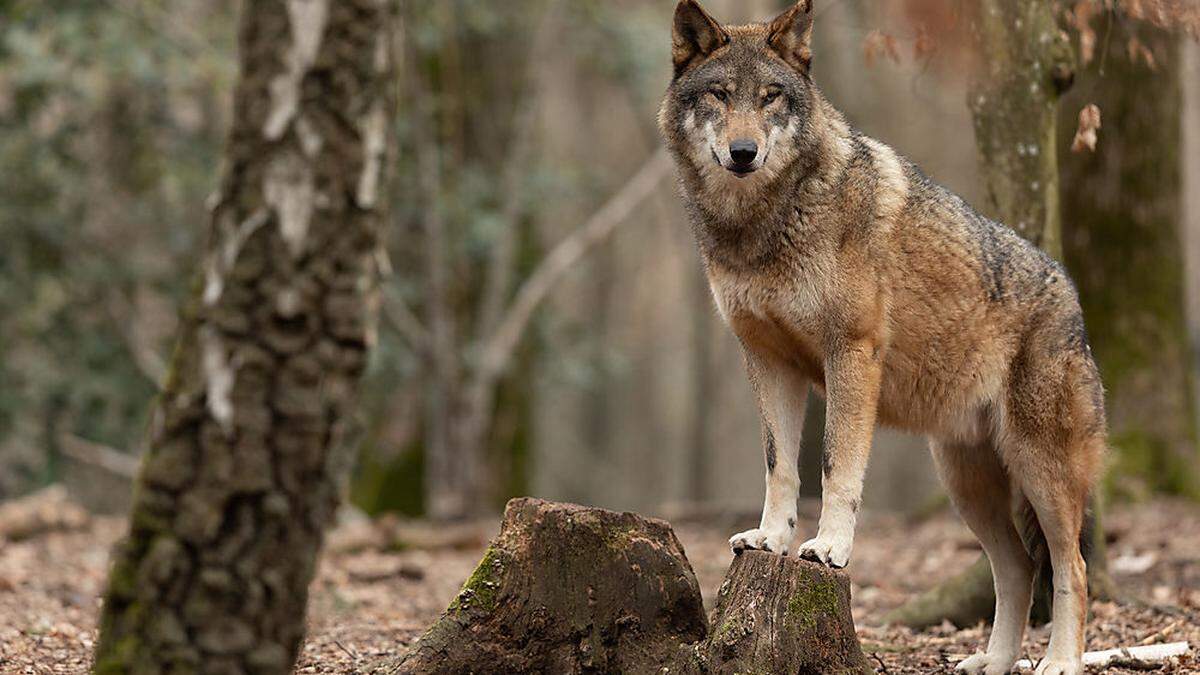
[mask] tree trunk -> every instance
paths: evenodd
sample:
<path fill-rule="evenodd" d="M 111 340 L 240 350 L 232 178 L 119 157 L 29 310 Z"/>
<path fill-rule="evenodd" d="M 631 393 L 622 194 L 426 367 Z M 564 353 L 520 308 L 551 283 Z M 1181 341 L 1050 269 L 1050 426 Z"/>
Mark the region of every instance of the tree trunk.
<path fill-rule="evenodd" d="M 968 102 L 974 118 L 976 139 L 991 213 L 1053 257 L 1062 258 L 1056 124 L 1059 96 L 1070 84 L 1075 69 L 1071 48 L 1056 23 L 1054 5 L 1040 0 L 982 0 L 974 26 L 981 66 L 974 78 Z"/>
<path fill-rule="evenodd" d="M 1193 384 L 1200 381 L 1200 44 L 1194 41 L 1184 40 L 1182 47 L 1182 65 L 1179 72 L 1183 96 L 1182 123 L 1182 141 L 1184 212 L 1183 230 L 1187 299 L 1187 315 L 1191 361 L 1191 380 Z M 1193 394 L 1193 424 L 1200 424 L 1200 397 Z"/>
<path fill-rule="evenodd" d="M 1124 21 L 1115 24 L 1103 75 L 1090 75 L 1081 88 L 1088 97 L 1077 105 L 1094 102 L 1101 108 L 1104 126 L 1095 153 L 1076 155 L 1064 165 L 1064 205 L 1069 216 L 1065 255 L 1078 285 L 1092 345 L 1107 391 L 1108 415 L 1114 459 L 1110 487 L 1135 497 L 1158 491 L 1200 497 L 1196 429 L 1186 313 L 1185 260 L 1181 231 L 1183 215 L 1182 95 L 1179 76 L 1181 38 L 1143 24 L 1136 35 L 1154 51 L 1157 69 L 1132 61 L 1123 47 L 1135 35 Z"/>
<path fill-rule="evenodd" d="M 713 362 L 713 326 L 714 309 L 712 295 L 707 279 L 698 270 L 689 278 L 691 325 L 691 371 L 693 375 L 690 417 L 688 421 L 688 451 L 686 456 L 688 475 L 687 498 L 695 505 L 703 504 L 712 498 L 710 475 L 713 461 L 712 457 L 713 413 L 710 409 L 717 375 Z"/>
<path fill-rule="evenodd" d="M 541 672 L 710 673 L 789 672 L 803 675 L 869 673 L 851 619 L 849 577 L 815 563 L 762 552 L 747 552 L 735 558 L 721 590 L 710 636 L 696 577 L 668 523 L 631 514 L 517 498 L 508 504 L 500 533 L 446 612 L 405 656 L 375 673 L 472 673 L 485 665 L 489 672 Z"/>
<path fill-rule="evenodd" d="M 214 199 L 201 283 L 187 308 L 165 389 L 153 412 L 147 453 L 138 478 L 129 534 L 116 548 L 102 615 L 95 670 L 99 673 L 209 672 L 214 673 L 289 673 L 303 637 L 307 591 L 324 529 L 333 516 L 351 458 L 346 444 L 358 381 L 372 337 L 372 311 L 381 220 L 382 172 L 392 112 L 390 10 L 379 0 L 266 0 L 243 5 L 240 27 L 240 75 L 222 182 Z"/>

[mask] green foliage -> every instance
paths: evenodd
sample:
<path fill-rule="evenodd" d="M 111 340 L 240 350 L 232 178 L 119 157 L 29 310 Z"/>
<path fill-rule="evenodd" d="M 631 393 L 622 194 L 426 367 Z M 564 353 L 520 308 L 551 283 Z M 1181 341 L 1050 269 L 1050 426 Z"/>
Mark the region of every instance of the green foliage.
<path fill-rule="evenodd" d="M 6 382 L 0 403 L 0 475 L 12 469 L 10 461 L 24 467 L 25 480 L 0 483 L 0 495 L 52 477 L 53 463 L 46 460 L 58 433 L 71 433 L 126 449 L 136 446 L 154 384 L 132 356 L 134 348 L 165 355 L 170 334 L 171 313 L 154 317 L 166 326 L 147 326 L 146 303 L 172 308 L 184 285 L 194 242 L 204 223 L 200 206 L 211 187 L 233 66 L 232 21 L 226 2 L 214 7 L 191 0 L 116 5 L 75 0 L 44 2 L 9 0 L 2 3 L 0 29 L 0 199 L 0 316 L 0 380 Z M 170 22 L 183 17 L 203 19 L 190 24 L 191 47 L 181 42 Z"/>

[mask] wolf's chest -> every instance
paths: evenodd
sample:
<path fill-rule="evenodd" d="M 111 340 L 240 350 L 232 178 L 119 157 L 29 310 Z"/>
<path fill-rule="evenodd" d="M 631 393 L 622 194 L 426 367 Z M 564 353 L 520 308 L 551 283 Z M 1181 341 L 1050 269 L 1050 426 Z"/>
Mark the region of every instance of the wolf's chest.
<path fill-rule="evenodd" d="M 746 347 L 764 353 L 770 353 L 789 361 L 804 361 L 817 370 L 823 358 L 822 335 L 831 295 L 823 275 L 790 275 L 786 277 L 741 274 L 710 270 L 709 278 L 714 298 L 722 317 Z"/>

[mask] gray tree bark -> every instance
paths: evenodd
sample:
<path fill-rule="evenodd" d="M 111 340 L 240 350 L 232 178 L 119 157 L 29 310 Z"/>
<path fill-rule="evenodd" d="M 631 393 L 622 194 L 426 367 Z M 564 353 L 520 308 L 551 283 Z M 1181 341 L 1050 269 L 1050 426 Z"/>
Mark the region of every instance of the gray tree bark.
<path fill-rule="evenodd" d="M 383 166 L 392 118 L 390 8 L 384 0 L 265 0 L 244 5 L 239 28 L 240 72 L 222 179 L 213 201 L 200 282 L 187 307 L 165 389 L 152 414 L 147 452 L 138 477 L 129 533 L 115 548 L 96 652 L 96 673 L 288 673 L 291 669 L 303 636 L 307 590 L 325 527 L 333 517 L 351 458 L 346 444 L 357 386 L 373 336 L 373 311 L 380 237 Z"/>

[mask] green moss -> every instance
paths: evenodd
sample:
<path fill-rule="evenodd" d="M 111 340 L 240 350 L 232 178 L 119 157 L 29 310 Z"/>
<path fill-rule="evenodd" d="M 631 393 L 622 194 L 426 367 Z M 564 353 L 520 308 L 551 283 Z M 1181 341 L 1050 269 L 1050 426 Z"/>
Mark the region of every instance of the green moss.
<path fill-rule="evenodd" d="M 495 610 L 500 588 L 500 584 L 506 563 L 504 554 L 493 545 L 488 548 L 482 559 L 451 604 L 448 611 L 457 612 L 475 609 L 489 613 Z"/>
<path fill-rule="evenodd" d="M 115 644 L 108 654 L 99 656 L 93 670 L 94 675 L 124 675 L 130 671 L 130 665 L 139 651 L 140 642 L 135 635 L 127 635 Z"/>
<path fill-rule="evenodd" d="M 787 615 L 790 620 L 806 628 L 812 628 L 816 626 L 818 616 L 824 615 L 829 616 L 837 614 L 839 609 L 839 596 L 835 581 L 822 579 L 811 585 L 800 588 L 789 598 L 787 606 Z"/>
<path fill-rule="evenodd" d="M 749 633 L 748 629 L 734 618 L 727 618 L 716 630 L 713 635 L 713 640 L 720 644 L 733 644 Z"/>

